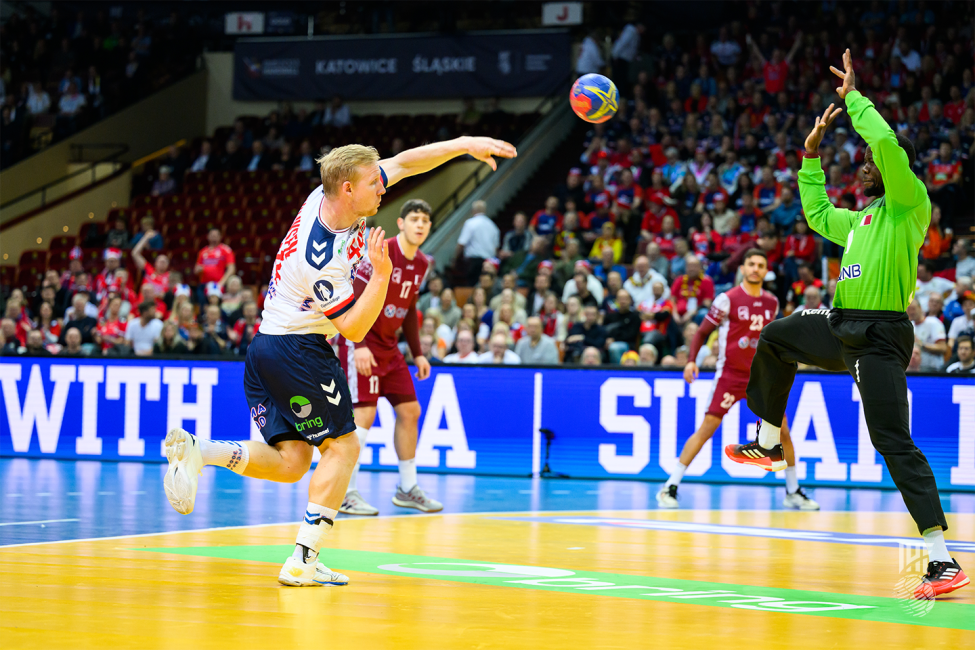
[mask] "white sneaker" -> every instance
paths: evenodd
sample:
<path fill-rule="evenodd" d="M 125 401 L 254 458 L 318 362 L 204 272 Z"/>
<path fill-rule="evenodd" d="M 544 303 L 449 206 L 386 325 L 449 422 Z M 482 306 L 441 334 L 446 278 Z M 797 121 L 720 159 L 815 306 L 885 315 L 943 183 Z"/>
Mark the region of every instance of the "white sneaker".
<path fill-rule="evenodd" d="M 379 510 L 373 506 L 367 503 L 357 490 L 353 490 L 348 492 L 345 496 L 342 504 L 338 510 L 341 513 L 350 515 L 373 516 L 378 515 Z"/>
<path fill-rule="evenodd" d="M 164 478 L 164 487 L 168 500 L 177 512 L 184 515 L 192 512 L 194 508 L 199 476 L 204 465 L 199 443 L 195 436 L 177 427 L 168 433 L 165 440 L 165 451 L 170 466 Z"/>
<path fill-rule="evenodd" d="M 666 485 L 657 492 L 656 500 L 659 507 L 663 508 L 674 509 L 679 508 L 679 504 L 677 498 L 678 485 L 672 485 L 668 486 Z"/>
<path fill-rule="evenodd" d="M 279 573 L 278 582 L 287 586 L 303 587 L 326 586 L 340 586 L 347 585 L 349 581 L 347 576 L 329 569 L 320 562 L 306 564 L 292 555 L 287 560 Z"/>
<path fill-rule="evenodd" d="M 396 493 L 392 499 L 393 504 L 399 507 L 408 508 L 414 508 L 424 512 L 437 512 L 443 510 L 443 504 L 427 496 L 423 490 L 418 485 L 414 485 L 410 491 L 405 492 L 398 485 Z"/>
<path fill-rule="evenodd" d="M 801 487 L 793 493 L 787 493 L 784 502 L 785 507 L 808 511 L 816 511 L 821 508 L 817 502 L 805 495 Z"/>

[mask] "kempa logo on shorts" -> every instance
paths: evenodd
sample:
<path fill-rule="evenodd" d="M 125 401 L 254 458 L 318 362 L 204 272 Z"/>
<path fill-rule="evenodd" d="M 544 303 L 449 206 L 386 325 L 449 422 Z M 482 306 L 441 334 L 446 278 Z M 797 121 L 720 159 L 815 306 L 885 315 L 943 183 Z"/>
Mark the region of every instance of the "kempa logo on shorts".
<path fill-rule="evenodd" d="M 308 399 L 302 396 L 293 396 L 290 401 L 290 407 L 297 418 L 306 418 L 312 413 L 312 407 Z"/>
<path fill-rule="evenodd" d="M 811 315 L 824 315 L 830 313 L 830 309 L 810 309 L 804 310 L 801 313 L 802 316 Z"/>

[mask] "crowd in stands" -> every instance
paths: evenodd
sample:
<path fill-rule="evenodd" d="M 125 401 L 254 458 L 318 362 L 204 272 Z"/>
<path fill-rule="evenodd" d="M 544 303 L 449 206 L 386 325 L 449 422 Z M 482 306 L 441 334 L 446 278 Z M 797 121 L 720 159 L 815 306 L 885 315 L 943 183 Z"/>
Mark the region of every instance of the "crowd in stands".
<path fill-rule="evenodd" d="M 748 248 L 761 248 L 770 260 L 766 287 L 779 298 L 782 316 L 797 310 L 831 307 L 836 281 L 835 262 L 843 250 L 810 231 L 804 217 L 796 183 L 805 138 L 815 120 L 831 102 L 841 106 L 828 65 L 850 46 L 860 88 L 893 127 L 917 146 L 916 174 L 925 182 L 933 203 L 931 224 L 921 250 L 917 297 L 920 316 L 941 322 L 918 331 L 917 356 L 924 359 L 924 371 L 973 366 L 957 343 L 974 334 L 971 317 L 972 263 L 970 240 L 954 237 L 953 226 L 966 230 L 975 214 L 971 165 L 975 151 L 975 91 L 972 49 L 971 6 L 876 2 L 852 4 L 770 4 L 771 12 L 758 12 L 749 4 L 749 21 L 727 24 L 711 34 L 665 35 L 654 44 L 644 43 L 645 25 L 629 23 L 611 44 L 596 30 L 582 41 L 576 72 L 612 74 L 622 95 L 616 116 L 586 133 L 579 159 L 568 165 L 565 179 L 542 205 L 516 205 L 511 230 L 503 233 L 482 203 L 463 227 L 450 279 L 457 286 L 472 286 L 473 326 L 475 349 L 486 355 L 501 332 L 522 363 L 538 363 L 535 348 L 552 339 L 564 362 L 597 362 L 684 366 L 689 341 L 715 295 L 734 286 L 741 257 Z M 820 151 L 828 196 L 836 207 L 860 211 L 871 202 L 857 176 L 866 146 L 844 113 L 828 132 Z M 429 333 L 443 353 L 457 349 L 458 326 L 435 309 Z M 697 360 L 699 367 L 714 366 L 714 337 Z M 543 332 L 524 344 L 529 319 L 539 318 Z M 941 300 L 928 312 L 928 295 L 933 289 Z M 472 358 L 473 352 L 444 357 L 449 361 Z"/>
<path fill-rule="evenodd" d="M 13 164 L 40 147 L 42 142 L 32 142 L 31 131 L 37 126 L 51 134 L 44 144 L 63 138 L 194 70 L 196 55 L 203 45 L 191 35 L 191 29 L 176 11 L 163 16 L 149 16 L 144 6 L 133 10 L 131 16 L 108 6 L 93 6 L 73 13 L 53 2 L 49 15 L 35 13 L 25 19 L 15 10 L 0 27 L 0 141 L 0 169 Z"/>

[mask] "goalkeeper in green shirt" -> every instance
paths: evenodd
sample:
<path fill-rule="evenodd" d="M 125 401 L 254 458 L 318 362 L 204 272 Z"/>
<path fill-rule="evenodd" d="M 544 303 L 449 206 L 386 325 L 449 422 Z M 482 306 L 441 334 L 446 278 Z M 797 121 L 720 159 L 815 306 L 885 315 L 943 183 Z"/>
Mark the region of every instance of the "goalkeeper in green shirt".
<path fill-rule="evenodd" d="M 724 451 L 733 460 L 775 472 L 786 467 L 780 442 L 780 429 L 798 363 L 851 374 L 858 388 L 872 444 L 883 457 L 891 477 L 921 533 L 929 553 L 928 571 L 914 596 L 927 599 L 956 590 L 970 581 L 947 551 L 943 534 L 947 524 L 930 464 L 911 438 L 906 372 L 916 339 L 905 309 L 913 301 L 919 250 L 930 222 L 931 204 L 924 185 L 912 171 L 916 153 L 910 140 L 894 132 L 868 100 L 856 91 L 850 50 L 843 56 L 844 70 L 830 69 L 844 81 L 836 93 L 845 101 L 854 128 L 868 144 L 861 173 L 865 194 L 875 200 L 860 212 L 834 208 L 829 201 L 818 151 L 823 134 L 842 110 L 830 104 L 805 141 L 804 161 L 797 178 L 803 210 L 811 228 L 844 249 L 832 310 L 808 309 L 767 325 L 762 331 L 747 386 L 748 407 L 760 418 L 757 441 L 744 445 L 729 445 Z"/>

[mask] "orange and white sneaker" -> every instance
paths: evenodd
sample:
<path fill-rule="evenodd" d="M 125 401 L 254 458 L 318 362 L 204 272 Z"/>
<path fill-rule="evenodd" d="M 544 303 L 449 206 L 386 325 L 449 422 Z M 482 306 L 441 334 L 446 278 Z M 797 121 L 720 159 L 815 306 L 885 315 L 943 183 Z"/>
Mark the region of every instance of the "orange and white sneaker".
<path fill-rule="evenodd" d="M 927 573 L 923 576 L 921 584 L 916 588 L 914 594 L 916 599 L 930 600 L 938 596 L 950 593 L 968 584 L 970 580 L 957 562 L 952 557 L 952 562 L 934 561 L 929 562 Z"/>
<path fill-rule="evenodd" d="M 757 466 L 767 471 L 773 472 L 786 469 L 787 464 L 784 458 L 781 444 L 777 445 L 771 449 L 762 448 L 756 441 L 744 445 L 738 444 L 733 444 L 725 446 L 725 454 L 732 460 L 737 463 Z"/>

